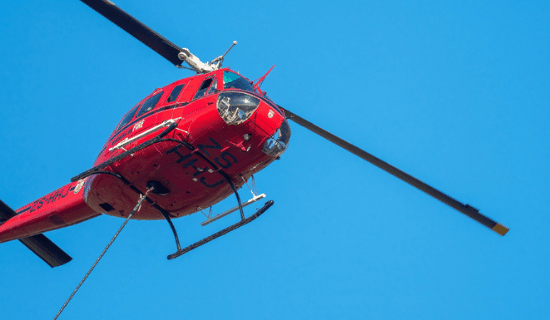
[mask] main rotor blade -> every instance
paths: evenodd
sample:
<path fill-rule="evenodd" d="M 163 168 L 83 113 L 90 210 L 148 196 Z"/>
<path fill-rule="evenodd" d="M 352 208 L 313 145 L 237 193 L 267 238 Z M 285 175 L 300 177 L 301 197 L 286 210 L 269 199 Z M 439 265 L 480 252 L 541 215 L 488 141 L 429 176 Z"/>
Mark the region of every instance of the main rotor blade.
<path fill-rule="evenodd" d="M 419 180 L 395 167 L 338 137 L 329 132 L 306 120 L 293 113 L 287 109 L 283 108 L 288 119 L 292 120 L 298 124 L 328 140 L 363 159 L 373 164 L 396 177 L 421 190 L 455 209 L 480 223 L 501 235 L 505 235 L 509 229 L 480 213 L 479 210 L 467 204 L 464 204 Z"/>
<path fill-rule="evenodd" d="M 142 23 L 124 11 L 108 0 L 80 0 L 84 3 L 127 32 L 162 56 L 176 66 L 180 66 L 182 62 L 178 57 L 178 53 L 181 51 L 179 47 Z"/>

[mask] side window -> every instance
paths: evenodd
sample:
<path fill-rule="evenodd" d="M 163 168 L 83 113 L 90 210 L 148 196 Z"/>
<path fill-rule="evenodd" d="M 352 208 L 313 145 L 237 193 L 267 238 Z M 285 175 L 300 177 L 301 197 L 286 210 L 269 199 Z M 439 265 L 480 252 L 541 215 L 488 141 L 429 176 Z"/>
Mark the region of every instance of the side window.
<path fill-rule="evenodd" d="M 218 92 L 217 87 L 217 85 L 216 80 L 214 80 L 212 85 L 211 85 L 209 90 L 207 91 L 207 95 L 213 94 L 217 92 Z"/>
<path fill-rule="evenodd" d="M 203 97 L 213 81 L 213 78 L 209 78 L 209 79 L 204 80 L 196 94 L 194 98 L 194 99 L 198 99 Z"/>
<path fill-rule="evenodd" d="M 155 95 L 151 97 L 143 103 L 143 104 L 139 110 L 136 115 L 136 117 L 138 117 L 143 114 L 153 109 L 156 105 L 160 99 L 163 93 L 164 92 L 160 92 Z"/>
<path fill-rule="evenodd" d="M 170 94 L 170 95 L 166 101 L 167 103 L 171 102 L 176 101 L 181 91 L 184 86 L 184 84 L 179 85 L 175 86 Z"/>
<path fill-rule="evenodd" d="M 118 126 L 115 131 L 117 131 L 122 128 L 131 121 L 137 109 L 140 105 L 140 103 L 138 103 L 124 116 L 122 120 Z"/>

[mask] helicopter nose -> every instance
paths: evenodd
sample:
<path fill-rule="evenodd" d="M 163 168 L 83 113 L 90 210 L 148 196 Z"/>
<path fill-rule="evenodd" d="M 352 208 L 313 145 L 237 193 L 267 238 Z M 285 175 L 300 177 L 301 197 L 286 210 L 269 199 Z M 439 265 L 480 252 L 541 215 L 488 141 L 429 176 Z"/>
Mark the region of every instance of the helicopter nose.
<path fill-rule="evenodd" d="M 228 125 L 238 125 L 247 121 L 258 107 L 261 101 L 259 98 L 239 91 L 227 91 L 219 94 L 216 106 L 220 116 Z"/>

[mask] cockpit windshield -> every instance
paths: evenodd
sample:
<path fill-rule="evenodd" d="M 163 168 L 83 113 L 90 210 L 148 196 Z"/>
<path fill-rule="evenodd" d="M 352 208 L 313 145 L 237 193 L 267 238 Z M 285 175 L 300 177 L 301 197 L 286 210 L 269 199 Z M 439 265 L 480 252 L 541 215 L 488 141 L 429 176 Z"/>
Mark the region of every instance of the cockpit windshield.
<path fill-rule="evenodd" d="M 249 81 L 237 74 L 229 71 L 224 71 L 223 75 L 223 79 L 224 89 L 228 89 L 233 88 L 251 92 L 255 92 L 253 86 Z"/>

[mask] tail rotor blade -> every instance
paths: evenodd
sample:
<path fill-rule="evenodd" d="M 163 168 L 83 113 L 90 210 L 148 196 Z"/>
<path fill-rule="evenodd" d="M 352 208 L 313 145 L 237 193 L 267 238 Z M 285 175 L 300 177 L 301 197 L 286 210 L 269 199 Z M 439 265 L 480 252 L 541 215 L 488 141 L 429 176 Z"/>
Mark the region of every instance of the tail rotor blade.
<path fill-rule="evenodd" d="M 342 139 L 297 115 L 285 108 L 281 107 L 285 112 L 287 118 L 333 143 L 380 168 L 398 178 L 424 192 L 448 205 L 501 235 L 505 235 L 509 229 L 486 216 L 480 213 L 479 210 L 467 204 L 462 203 L 408 174 Z"/>

